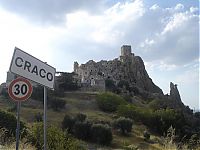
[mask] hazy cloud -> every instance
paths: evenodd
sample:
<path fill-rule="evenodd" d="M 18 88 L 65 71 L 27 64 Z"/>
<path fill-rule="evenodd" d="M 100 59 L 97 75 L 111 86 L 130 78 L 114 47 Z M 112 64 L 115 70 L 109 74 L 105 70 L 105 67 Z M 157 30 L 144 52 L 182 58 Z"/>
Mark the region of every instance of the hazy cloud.
<path fill-rule="evenodd" d="M 21 1 L 15 0 L 1 0 L 0 5 L 1 3 L 1 7 L 7 10 L 17 14 L 24 17 L 30 21 L 38 23 L 53 24 L 59 24 L 64 22 L 66 18 L 65 17 L 66 14 L 72 12 L 79 10 L 87 10 L 88 12 L 97 13 L 105 7 L 105 0 L 97 0 L 99 1 L 90 0 L 84 1 L 86 0 L 19 0 Z"/>
<path fill-rule="evenodd" d="M 73 65 L 73 61 L 77 61 L 82 64 L 91 59 L 98 61 L 102 59 L 109 60 L 120 56 L 120 47 L 124 44 L 131 44 L 133 53 L 142 57 L 145 62 L 147 71 L 157 84 L 168 91 L 170 81 L 177 83 L 194 87 L 198 87 L 197 79 L 199 65 L 199 50 L 199 10 L 197 5 L 194 1 L 168 0 L 170 1 L 156 0 L 154 2 L 147 0 L 121 0 L 117 1 L 103 0 L 35 0 L 1 0 L 0 3 L 0 37 L 1 43 L 0 47 L 3 70 L 4 75 L 8 69 L 14 45 L 41 59 L 45 59 L 48 63 L 57 68 L 58 71 L 72 71 Z M 184 81 L 190 82 L 190 73 L 196 72 L 191 80 L 195 81 L 188 85 Z M 198 88 L 194 88 L 190 93 L 198 94 Z M 190 64 L 198 67 L 190 69 Z M 5 49 L 7 53 L 3 53 Z"/>
<path fill-rule="evenodd" d="M 190 10 L 178 11 L 185 8 L 182 4 L 177 4 L 174 8 L 162 9 L 151 9 L 146 13 L 151 14 L 152 21 L 147 23 L 143 22 L 145 24 L 151 24 L 151 22 L 157 22 L 156 28 L 150 28 L 151 32 L 155 32 L 143 41 L 141 43 L 138 49 L 142 49 L 143 54 L 148 61 L 159 60 L 159 59 L 170 65 L 174 64 L 177 65 L 181 65 L 189 63 L 191 61 L 193 61 L 199 57 L 198 53 L 199 47 L 199 39 L 198 37 L 199 27 L 198 25 L 199 19 L 198 15 L 194 13 L 195 12 Z M 159 14 L 159 17 L 156 16 Z"/>

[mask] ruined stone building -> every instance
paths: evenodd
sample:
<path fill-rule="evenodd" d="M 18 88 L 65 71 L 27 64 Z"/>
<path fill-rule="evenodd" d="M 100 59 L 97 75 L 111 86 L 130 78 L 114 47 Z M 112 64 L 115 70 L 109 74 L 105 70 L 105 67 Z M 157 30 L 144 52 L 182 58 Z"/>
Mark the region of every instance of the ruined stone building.
<path fill-rule="evenodd" d="M 123 45 L 121 48 L 121 54 L 119 57 L 112 60 L 106 61 L 107 60 L 102 60 L 98 62 L 91 60 L 84 64 L 79 65 L 78 62 L 74 62 L 74 71 L 77 75 L 77 77 L 82 85 L 88 86 L 103 90 L 105 89 L 105 80 L 108 79 L 113 80 L 116 84 L 123 80 L 123 81 L 127 81 L 130 85 L 131 86 L 136 87 L 141 91 L 145 91 L 153 93 L 158 93 L 162 94 L 163 93 L 161 89 L 153 83 L 151 78 L 148 75 L 145 69 L 144 63 L 140 56 L 136 56 L 133 54 L 131 50 L 131 46 L 129 45 Z"/>

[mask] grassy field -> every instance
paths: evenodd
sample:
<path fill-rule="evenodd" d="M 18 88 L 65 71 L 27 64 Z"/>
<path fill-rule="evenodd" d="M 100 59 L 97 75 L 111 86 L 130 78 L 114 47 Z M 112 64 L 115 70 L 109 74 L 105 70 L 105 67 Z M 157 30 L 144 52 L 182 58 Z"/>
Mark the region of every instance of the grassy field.
<path fill-rule="evenodd" d="M 115 114 L 107 113 L 100 111 L 97 106 L 95 98 L 96 97 L 96 93 L 73 93 L 67 92 L 69 93 L 66 93 L 64 98 L 61 98 L 66 101 L 66 105 L 65 108 L 58 112 L 54 111 L 50 108 L 48 108 L 47 113 L 47 121 L 48 125 L 52 124 L 57 126 L 61 126 L 61 123 L 65 115 L 65 114 L 69 114 L 74 115 L 78 113 L 82 113 L 86 114 L 88 119 L 95 122 L 99 121 L 103 121 L 112 123 L 113 119 L 117 116 Z M 134 123 L 132 132 L 127 136 L 123 136 L 118 132 L 117 131 L 113 131 L 113 139 L 112 143 L 110 147 L 102 147 L 102 146 L 90 143 L 83 142 L 88 148 L 99 149 L 97 148 L 106 149 L 145 149 L 160 150 L 164 148 L 159 144 L 160 137 L 159 139 L 159 137 L 155 135 L 151 135 L 151 140 L 147 142 L 144 140 L 143 136 L 143 132 L 146 128 L 144 125 L 140 124 Z M 21 112 L 20 111 L 21 117 L 21 119 L 26 122 L 31 126 L 31 124 L 35 121 L 35 117 L 34 116 L 39 113 L 43 114 L 43 103 L 32 99 L 30 99 L 27 101 L 22 103 Z M 16 103 L 11 100 L 7 99 L 1 96 L 0 99 L 0 108 L 6 110 L 12 108 L 15 104 Z M 12 112 L 15 113 L 17 112 Z"/>

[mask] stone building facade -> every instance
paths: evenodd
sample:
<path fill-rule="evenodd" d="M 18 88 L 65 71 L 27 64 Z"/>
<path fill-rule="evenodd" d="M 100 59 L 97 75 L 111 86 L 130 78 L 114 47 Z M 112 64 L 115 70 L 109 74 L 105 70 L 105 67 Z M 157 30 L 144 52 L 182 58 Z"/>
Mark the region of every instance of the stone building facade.
<path fill-rule="evenodd" d="M 143 61 L 140 56 L 135 56 L 133 52 L 132 54 L 131 46 L 129 45 L 123 45 L 121 48 L 121 54 L 119 57 L 109 61 L 103 60 L 96 62 L 90 59 L 87 63 L 79 65 L 78 62 L 74 62 L 74 71 L 77 75 L 77 79 L 79 79 L 80 83 L 87 86 L 94 87 L 98 89 L 105 90 L 105 80 L 108 79 L 113 80 L 117 85 L 120 81 L 124 80 L 128 82 L 131 86 L 135 86 L 139 88 L 141 90 L 148 91 L 154 93 L 162 93 L 162 90 L 154 84 L 147 74 Z"/>

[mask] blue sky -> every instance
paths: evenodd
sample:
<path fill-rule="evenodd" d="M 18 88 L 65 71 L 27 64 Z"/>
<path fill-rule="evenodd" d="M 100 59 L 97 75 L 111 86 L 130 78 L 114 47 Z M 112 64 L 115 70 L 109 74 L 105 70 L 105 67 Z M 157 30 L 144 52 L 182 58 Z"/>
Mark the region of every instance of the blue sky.
<path fill-rule="evenodd" d="M 169 82 L 177 83 L 181 96 L 183 102 L 192 108 L 199 109 L 199 12 L 199 0 L 142 0 L 100 0 L 96 1 L 92 0 L 58 0 L 23 0 L 19 1 L 5 0 L 0 0 L 0 38 L 1 42 L 0 47 L 0 75 L 0 82 L 6 81 L 6 73 L 9 67 L 14 48 L 16 46 L 53 66 L 59 71 L 67 71 L 69 72 L 73 70 L 73 62 L 77 61 L 82 64 L 91 59 L 97 61 L 114 59 L 120 55 L 120 47 L 124 44 L 128 44 L 132 46 L 132 51 L 143 58 L 148 74 L 153 80 L 165 93 L 169 93 Z"/>

